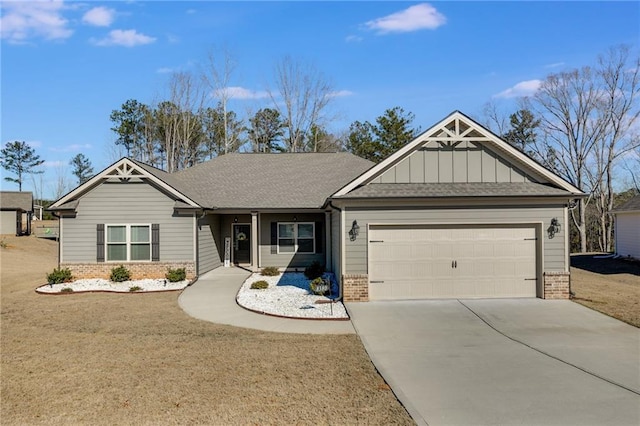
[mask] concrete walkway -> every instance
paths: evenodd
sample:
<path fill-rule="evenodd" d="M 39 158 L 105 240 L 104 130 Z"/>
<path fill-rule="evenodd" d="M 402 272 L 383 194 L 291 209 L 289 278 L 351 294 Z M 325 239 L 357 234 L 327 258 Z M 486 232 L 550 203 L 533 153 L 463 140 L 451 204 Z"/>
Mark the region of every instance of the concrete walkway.
<path fill-rule="evenodd" d="M 243 282 L 249 277 L 250 273 L 243 269 L 234 267 L 228 268 L 221 267 L 207 273 L 200 277 L 197 282 L 184 290 L 179 297 L 179 305 L 190 316 L 203 320 L 215 323 L 265 331 L 288 333 L 311 334 L 354 334 L 355 331 L 350 321 L 311 320 L 288 319 L 258 314 L 247 310 L 236 304 L 236 295 Z"/>
<path fill-rule="evenodd" d="M 580 425 L 640 425 L 640 331 L 636 328 L 569 301 L 552 301 L 536 299 L 498 299 L 492 300 L 457 300 L 351 303 L 346 304 L 353 323 L 374 364 L 418 424 L 477 425 L 493 424 Z"/>

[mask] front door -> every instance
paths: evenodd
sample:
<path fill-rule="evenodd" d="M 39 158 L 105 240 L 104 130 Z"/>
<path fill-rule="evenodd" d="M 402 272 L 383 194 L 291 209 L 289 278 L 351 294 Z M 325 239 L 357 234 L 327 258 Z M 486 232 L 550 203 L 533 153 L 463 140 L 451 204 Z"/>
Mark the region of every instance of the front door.
<path fill-rule="evenodd" d="M 250 234 L 251 228 L 249 224 L 233 224 L 233 260 L 234 264 L 250 264 L 251 261 L 250 256 L 251 247 Z"/>

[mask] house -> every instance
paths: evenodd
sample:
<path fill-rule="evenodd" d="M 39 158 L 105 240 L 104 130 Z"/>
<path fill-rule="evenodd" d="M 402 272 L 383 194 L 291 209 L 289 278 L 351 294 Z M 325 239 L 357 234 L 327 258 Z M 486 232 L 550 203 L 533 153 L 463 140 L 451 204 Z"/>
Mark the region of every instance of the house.
<path fill-rule="evenodd" d="M 25 235 L 30 235 L 31 231 L 31 221 L 34 209 L 33 206 L 33 196 L 31 192 L 5 191 L 0 191 L 0 234 Z"/>
<path fill-rule="evenodd" d="M 63 197 L 50 207 L 60 218 L 60 266 L 69 267 L 76 276 L 106 275 L 113 266 L 124 262 L 136 276 L 163 275 L 168 267 L 185 267 L 191 278 L 223 265 L 234 264 L 254 270 L 267 266 L 291 269 L 302 268 L 318 260 L 337 275 L 345 301 L 355 301 L 426 298 L 515 297 L 568 298 L 569 289 L 568 207 L 585 194 L 507 143 L 465 115 L 455 111 L 378 165 L 348 153 L 228 154 L 171 175 L 129 158 L 121 159 Z"/>
<path fill-rule="evenodd" d="M 611 212 L 615 217 L 615 236 L 616 254 L 626 257 L 632 257 L 640 260 L 640 195 L 636 195 L 635 197 L 629 200 L 621 206 Z"/>

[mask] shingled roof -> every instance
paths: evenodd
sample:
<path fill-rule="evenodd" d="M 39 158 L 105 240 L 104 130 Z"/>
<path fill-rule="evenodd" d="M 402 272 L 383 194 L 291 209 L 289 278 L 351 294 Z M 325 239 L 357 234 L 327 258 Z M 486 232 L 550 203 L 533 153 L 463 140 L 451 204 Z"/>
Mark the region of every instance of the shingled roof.
<path fill-rule="evenodd" d="M 157 176 L 187 195 L 203 207 L 211 208 L 246 209 L 293 208 L 320 208 L 329 196 L 374 165 L 369 161 L 345 152 L 339 153 L 285 153 L 271 154 L 249 153 L 235 153 L 224 155 L 175 173 Z"/>
<path fill-rule="evenodd" d="M 33 197 L 32 192 L 4 191 L 0 191 L 0 210 L 21 210 L 27 212 L 33 211 Z"/>
<path fill-rule="evenodd" d="M 529 182 L 522 182 L 518 183 L 420 183 L 388 184 L 371 184 L 363 186 L 337 198 L 346 198 L 350 199 L 357 198 L 420 198 L 465 197 L 531 197 L 562 196 L 566 197 L 569 193 L 565 190 L 541 184 Z"/>
<path fill-rule="evenodd" d="M 636 211 L 640 211 L 640 195 L 637 195 L 629 200 L 619 207 L 613 210 L 612 212 L 615 213 L 627 212 Z"/>

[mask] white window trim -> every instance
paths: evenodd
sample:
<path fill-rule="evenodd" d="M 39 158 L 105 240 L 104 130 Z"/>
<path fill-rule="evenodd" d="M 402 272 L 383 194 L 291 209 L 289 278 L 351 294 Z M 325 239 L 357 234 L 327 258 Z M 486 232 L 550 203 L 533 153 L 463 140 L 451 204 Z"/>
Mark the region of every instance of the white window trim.
<path fill-rule="evenodd" d="M 153 238 L 152 233 L 152 225 L 147 223 L 117 224 L 105 224 L 104 234 L 105 248 L 104 254 L 105 258 L 105 263 L 139 262 L 151 262 L 152 260 L 153 243 L 152 242 Z M 108 227 L 118 227 L 123 225 L 126 229 L 125 234 L 125 239 L 127 259 L 125 260 L 108 260 L 108 248 L 109 244 L 108 237 Z M 131 238 L 131 226 L 145 226 L 149 228 L 149 259 L 141 260 L 131 260 L 131 246 L 134 244 L 147 244 L 145 243 L 132 243 Z M 123 242 L 115 242 L 111 244 L 123 244 Z"/>
<path fill-rule="evenodd" d="M 277 254 L 300 254 L 309 255 L 316 254 L 315 247 L 316 249 L 316 239 L 315 222 L 277 222 Z M 302 238 L 305 239 L 313 239 L 313 251 L 309 252 L 298 252 L 299 247 L 298 242 L 298 225 L 312 225 L 313 229 L 312 234 L 312 238 Z M 294 239 L 294 252 L 281 252 L 280 247 L 280 239 Z M 294 234 L 292 238 L 280 238 L 280 225 L 294 225 Z"/>

